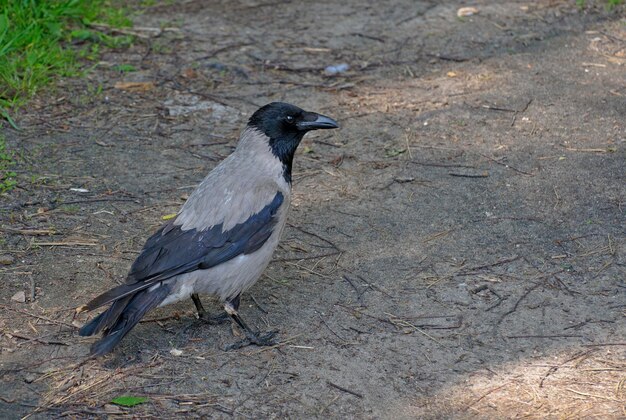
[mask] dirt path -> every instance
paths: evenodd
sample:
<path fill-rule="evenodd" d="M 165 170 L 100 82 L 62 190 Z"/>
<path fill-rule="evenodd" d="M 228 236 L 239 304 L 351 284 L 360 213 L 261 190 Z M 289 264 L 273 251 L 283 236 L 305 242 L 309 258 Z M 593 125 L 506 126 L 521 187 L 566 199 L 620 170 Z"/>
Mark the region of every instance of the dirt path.
<path fill-rule="evenodd" d="M 9 143 L 23 155 L 18 188 L 1 201 L 2 252 L 14 261 L 0 267 L 0 417 L 100 416 L 115 414 L 225 418 L 382 418 L 623 417 L 626 400 L 626 239 L 625 230 L 626 182 L 626 30 L 623 6 L 608 13 L 599 3 L 581 12 L 570 1 L 523 2 L 478 1 L 479 14 L 461 20 L 455 16 L 461 2 L 389 1 L 366 7 L 360 2 L 185 2 L 150 7 L 135 26 L 167 29 L 158 35 L 148 30 L 130 51 L 111 52 L 87 79 L 65 82 L 52 97 L 34 102 L 21 119 L 22 132 L 3 129 Z M 226 353 L 220 348 L 235 339 L 229 326 L 203 326 L 194 320 L 191 301 L 153 312 L 109 358 L 84 361 L 92 340 L 77 337 L 72 309 L 121 280 L 145 239 L 162 221 L 162 216 L 175 212 L 196 183 L 232 149 L 238 132 L 252 111 L 271 100 L 284 100 L 334 117 L 343 124 L 340 132 L 311 134 L 301 147 L 294 170 L 294 204 L 283 243 L 266 275 L 243 300 L 243 312 L 251 324 L 281 329 L 281 345 L 271 349 L 248 348 Z M 148 396 L 148 402 L 127 410 L 108 403 L 118 395 Z M 323 69 L 345 62 L 349 71 L 330 77 Z M 131 64 L 139 71 L 123 74 L 112 69 L 114 64 Z M 23 290 L 25 303 L 10 299 Z"/>

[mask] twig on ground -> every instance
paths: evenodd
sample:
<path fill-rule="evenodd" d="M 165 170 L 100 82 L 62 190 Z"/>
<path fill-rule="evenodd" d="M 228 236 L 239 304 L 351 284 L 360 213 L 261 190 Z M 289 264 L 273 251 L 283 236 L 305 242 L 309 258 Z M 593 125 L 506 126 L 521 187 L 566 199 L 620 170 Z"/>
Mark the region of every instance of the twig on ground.
<path fill-rule="evenodd" d="M 551 367 L 542 378 L 539 384 L 539 387 L 542 388 L 545 380 L 552 374 L 556 372 L 559 368 L 563 367 L 566 364 L 570 362 L 580 358 L 588 355 L 596 351 L 595 349 L 594 349 L 583 352 L 579 352 L 570 358 L 561 363 L 560 365 Z"/>
<path fill-rule="evenodd" d="M 42 344 L 49 345 L 60 345 L 67 346 L 68 344 L 64 342 L 58 341 L 54 341 L 44 340 L 43 337 L 45 337 L 56 334 L 56 332 L 54 333 L 48 334 L 41 337 L 32 337 L 18 333 L 14 332 L 9 332 L 3 331 L 3 334 L 21 339 L 26 341 L 19 343 L 18 346 L 34 341 Z"/>
<path fill-rule="evenodd" d="M 269 311 L 264 308 L 255 298 L 254 296 L 250 295 L 250 297 L 259 310 L 260 310 L 265 314 L 269 314 Z"/>
<path fill-rule="evenodd" d="M 614 343 L 608 343 L 590 344 L 583 344 L 583 346 L 588 347 L 594 347 L 613 346 L 626 346 L 626 342 L 618 342 Z"/>
<path fill-rule="evenodd" d="M 87 23 L 87 27 L 88 26 L 101 31 L 107 31 L 111 33 L 118 33 L 124 35 L 128 35 L 135 36 L 142 39 L 147 39 L 159 37 L 163 32 L 172 32 L 181 33 L 181 28 L 171 27 L 158 28 L 156 27 L 133 27 L 133 30 L 122 28 L 118 28 L 102 23 Z M 146 33 L 150 33 L 150 35 L 144 34 Z"/>
<path fill-rule="evenodd" d="M 531 98 L 521 109 L 517 109 L 507 108 L 495 106 L 486 105 L 482 105 L 482 109 L 483 108 L 496 111 L 511 112 L 516 114 L 518 113 L 522 113 L 526 111 L 531 103 L 532 103 L 533 99 Z"/>
<path fill-rule="evenodd" d="M 438 232 L 429 236 L 422 240 L 422 243 L 426 243 L 432 241 L 441 237 L 445 237 L 446 236 L 455 230 L 456 229 L 449 229 L 449 230 Z"/>
<path fill-rule="evenodd" d="M 46 236 L 58 234 L 58 232 L 52 229 L 19 229 L 11 228 L 3 225 L 0 229 L 1 230 L 8 232 L 22 235 L 37 236 Z"/>
<path fill-rule="evenodd" d="M 293 336 L 292 336 L 282 341 L 277 344 L 270 346 L 264 347 L 256 351 L 249 353 L 249 355 L 259 354 L 260 353 L 275 349 L 286 345 L 292 342 L 297 338 L 303 335 L 304 334 L 298 334 Z"/>
<path fill-rule="evenodd" d="M 352 287 L 355 291 L 357 295 L 357 302 L 358 302 L 362 305 L 360 306 L 364 306 L 362 297 L 364 292 L 359 292 L 359 291 L 355 284 L 345 275 L 343 277 Z"/>
<path fill-rule="evenodd" d="M 623 402 L 623 400 L 619 400 L 615 398 L 612 398 L 601 395 L 596 395 L 582 392 L 569 388 L 565 388 L 565 391 L 566 390 L 579 395 L 589 397 L 601 399 L 610 401 L 619 402 Z"/>
<path fill-rule="evenodd" d="M 521 174 L 529 176 L 534 176 L 534 174 L 532 173 L 526 172 L 508 164 L 500 161 L 487 155 L 483 154 L 479 152 L 476 152 L 476 153 L 493 162 L 497 164 L 513 170 Z"/>
<path fill-rule="evenodd" d="M 327 384 L 330 386 L 335 388 L 339 390 L 350 394 L 355 396 L 359 398 L 363 398 L 363 395 L 357 392 L 344 387 L 336 384 L 328 380 L 327 379 Z"/>
<path fill-rule="evenodd" d="M 516 311 L 520 303 L 533 291 L 542 286 L 542 283 L 535 283 L 532 287 L 528 288 L 520 297 L 516 302 L 513 307 L 513 308 L 503 314 L 497 322 L 497 325 L 500 325 L 504 319 L 504 318 L 513 313 Z"/>
<path fill-rule="evenodd" d="M 313 232 L 308 231 L 301 227 L 288 223 L 289 226 L 303 233 L 307 234 L 316 238 L 331 246 L 334 250 L 341 251 L 339 247 L 337 246 L 331 241 Z"/>
<path fill-rule="evenodd" d="M 31 303 L 34 302 L 35 298 L 36 290 L 34 277 L 31 275 L 29 275 L 30 285 L 30 301 Z"/>
<path fill-rule="evenodd" d="M 94 198 L 96 199 L 91 199 L 75 200 L 67 201 L 56 203 L 56 207 L 64 205 L 75 204 L 83 204 L 101 202 L 138 202 L 138 200 L 134 198 Z"/>
<path fill-rule="evenodd" d="M 493 263 L 477 266 L 471 267 L 461 272 L 455 274 L 456 276 L 460 276 L 471 275 L 476 274 L 476 272 L 484 269 L 493 267 L 513 262 L 521 258 L 521 256 L 514 256 L 509 258 L 505 258 L 497 261 Z"/>
<path fill-rule="evenodd" d="M 489 173 L 487 172 L 485 172 L 481 174 L 469 174 L 453 173 L 449 173 L 449 175 L 455 177 L 474 178 L 485 178 L 489 177 Z"/>
<path fill-rule="evenodd" d="M 321 314 L 318 313 L 318 315 L 321 321 L 329 330 L 332 333 L 338 338 L 344 342 L 347 342 L 347 340 L 334 331 L 323 318 Z"/>
<path fill-rule="evenodd" d="M 532 286 L 525 291 L 520 297 L 515 304 L 512 309 L 503 314 L 497 322 L 496 325 L 500 325 L 504 319 L 506 317 L 516 311 L 521 301 L 525 299 L 530 293 L 538 288 L 543 285 L 545 285 L 544 282 L 537 282 Z M 545 279 L 556 275 L 557 274 L 561 273 L 566 270 L 564 269 L 554 272 L 550 273 L 539 276 L 537 279 L 541 279 L 545 280 Z"/>
<path fill-rule="evenodd" d="M 441 163 L 425 162 L 416 161 L 414 160 L 410 160 L 409 163 L 418 165 L 423 166 L 434 167 L 455 168 L 477 169 L 480 169 L 476 167 L 468 165 L 458 164 L 445 164 Z M 415 147 L 417 146 L 412 146 Z"/>
<path fill-rule="evenodd" d="M 371 283 L 364 279 L 361 275 L 357 275 L 358 278 L 362 281 L 370 288 L 379 292 L 392 299 L 395 297 L 389 293 L 379 286 Z"/>
<path fill-rule="evenodd" d="M 538 338 L 541 339 L 562 338 L 582 338 L 585 336 L 579 335 L 557 334 L 553 334 L 555 335 L 516 335 L 506 336 L 506 338 L 513 339 Z"/>
<path fill-rule="evenodd" d="M 195 313 L 191 312 L 179 313 L 177 312 L 173 314 L 172 315 L 155 318 L 143 319 L 138 322 L 142 323 L 159 322 L 170 320 L 172 319 L 179 320 L 184 316 L 189 316 L 194 317 Z"/>
<path fill-rule="evenodd" d="M 70 324 L 60 321 L 45 317 L 40 315 L 32 314 L 28 312 L 6 305 L 0 304 L 0 307 L 9 310 L 25 315 L 35 318 L 43 320 L 54 324 L 66 326 L 75 331 L 76 327 Z"/>
<path fill-rule="evenodd" d="M 497 387 L 493 388 L 482 395 L 476 400 L 466 406 L 465 411 L 466 411 L 471 408 L 483 399 L 492 393 L 510 384 L 509 382 L 506 383 L 501 385 Z"/>
<path fill-rule="evenodd" d="M 426 54 L 426 56 L 428 56 L 436 58 L 440 60 L 446 61 L 461 62 L 469 61 L 470 59 L 471 58 L 461 57 L 456 57 L 448 55 L 434 54 Z"/>
<path fill-rule="evenodd" d="M 299 257 L 293 257 L 283 258 L 273 259 L 272 262 L 279 262 L 294 261 L 307 260 L 327 257 L 332 256 L 339 255 L 343 252 L 338 250 L 332 252 L 323 254 L 307 256 Z"/>
<path fill-rule="evenodd" d="M 77 246 L 75 247 L 82 246 L 97 246 L 100 244 L 98 243 L 90 242 L 72 241 L 69 241 L 65 242 L 32 242 L 31 245 L 38 246 L 59 246 L 72 247 Z"/>
<path fill-rule="evenodd" d="M 469 291 L 473 294 L 476 294 L 484 290 L 487 290 L 493 294 L 498 300 L 496 303 L 486 309 L 486 311 L 489 311 L 496 307 L 500 305 L 504 300 L 490 285 L 486 284 L 474 288 Z"/>

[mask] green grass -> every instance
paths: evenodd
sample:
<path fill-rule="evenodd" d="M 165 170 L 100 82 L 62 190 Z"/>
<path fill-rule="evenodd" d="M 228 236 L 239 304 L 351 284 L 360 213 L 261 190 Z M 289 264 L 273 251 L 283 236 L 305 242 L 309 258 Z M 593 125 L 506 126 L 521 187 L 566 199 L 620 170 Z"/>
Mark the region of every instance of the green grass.
<path fill-rule="evenodd" d="M 17 185 L 16 178 L 17 174 L 12 170 L 15 165 L 14 154 L 7 150 L 5 138 L 0 134 L 0 193 L 11 191 Z"/>
<path fill-rule="evenodd" d="M 134 66 L 127 64 L 120 64 L 113 66 L 113 69 L 120 72 L 120 73 L 124 73 L 137 71 L 137 70 Z"/>
<path fill-rule="evenodd" d="M 42 88 L 61 77 L 79 75 L 81 71 L 80 59 L 97 59 L 101 45 L 115 48 L 128 45 L 133 41 L 129 36 L 111 36 L 90 26 L 95 23 L 103 23 L 109 27 L 122 27 L 131 26 L 132 22 L 128 19 L 128 11 L 113 0 L 0 0 L 0 115 L 16 126 L 9 114 Z"/>
<path fill-rule="evenodd" d="M 606 0 L 607 8 L 610 9 L 613 7 L 620 5 L 624 3 L 624 0 Z M 585 0 L 576 0 L 576 3 L 579 8 L 583 9 L 585 6 Z"/>

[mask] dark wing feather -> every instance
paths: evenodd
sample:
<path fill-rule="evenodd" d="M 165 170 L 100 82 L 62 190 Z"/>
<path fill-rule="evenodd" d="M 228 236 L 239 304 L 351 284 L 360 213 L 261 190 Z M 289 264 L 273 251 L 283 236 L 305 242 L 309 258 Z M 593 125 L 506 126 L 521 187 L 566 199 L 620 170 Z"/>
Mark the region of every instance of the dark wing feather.
<path fill-rule="evenodd" d="M 147 240 L 141 253 L 133 264 L 125 284 L 116 287 L 95 298 L 85 306 L 83 310 L 91 310 L 149 287 L 154 284 L 172 277 L 200 269 L 208 269 L 243 254 L 249 254 L 259 249 L 271 235 L 277 222 L 277 213 L 284 200 L 282 192 L 277 192 L 272 201 L 256 214 L 226 232 L 222 232 L 222 224 L 216 225 L 204 230 L 183 230 L 172 221 L 164 226 Z"/>

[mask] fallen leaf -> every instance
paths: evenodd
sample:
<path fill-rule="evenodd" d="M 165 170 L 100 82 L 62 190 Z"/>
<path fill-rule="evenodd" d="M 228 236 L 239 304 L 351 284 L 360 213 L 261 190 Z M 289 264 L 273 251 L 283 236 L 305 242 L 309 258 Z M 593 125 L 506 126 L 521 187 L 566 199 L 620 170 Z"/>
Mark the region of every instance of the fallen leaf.
<path fill-rule="evenodd" d="M 471 16 L 478 13 L 479 12 L 477 8 L 473 7 L 463 7 L 459 9 L 458 8 L 457 15 L 459 17 L 464 17 Z"/>
<path fill-rule="evenodd" d="M 406 149 L 398 149 L 393 148 L 389 149 L 386 149 L 385 154 L 385 156 L 391 158 L 391 157 L 395 157 L 406 152 Z"/>
<path fill-rule="evenodd" d="M 145 92 L 154 89 L 155 86 L 153 82 L 116 82 L 114 86 L 117 89 L 133 92 Z"/>
<path fill-rule="evenodd" d="M 342 155 L 338 155 L 340 156 L 337 156 L 330 161 L 331 164 L 335 166 L 340 166 L 342 163 L 344 159 L 344 156 Z"/>
<path fill-rule="evenodd" d="M 147 397 L 122 396 L 121 396 L 115 398 L 111 400 L 111 403 L 122 406 L 127 407 L 132 407 L 136 405 L 144 403 L 148 401 Z"/>
<path fill-rule="evenodd" d="M 176 217 L 177 214 L 175 213 L 171 214 L 169 214 L 162 216 L 162 220 L 169 220 Z"/>
<path fill-rule="evenodd" d="M 9 265 L 14 263 L 15 259 L 12 255 L 4 254 L 5 255 L 0 255 L 0 265 Z"/>
<path fill-rule="evenodd" d="M 189 79 L 193 79 L 198 77 L 198 73 L 193 69 L 192 68 L 188 68 L 183 71 L 183 75 L 184 77 Z"/>
<path fill-rule="evenodd" d="M 607 60 L 611 63 L 615 64 L 619 64 L 619 65 L 623 64 L 625 60 L 623 58 L 615 57 L 607 57 Z"/>
<path fill-rule="evenodd" d="M 447 71 L 447 77 L 453 78 L 457 76 L 457 73 L 453 71 L 449 71 L 448 73 Z"/>

